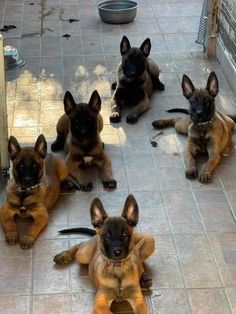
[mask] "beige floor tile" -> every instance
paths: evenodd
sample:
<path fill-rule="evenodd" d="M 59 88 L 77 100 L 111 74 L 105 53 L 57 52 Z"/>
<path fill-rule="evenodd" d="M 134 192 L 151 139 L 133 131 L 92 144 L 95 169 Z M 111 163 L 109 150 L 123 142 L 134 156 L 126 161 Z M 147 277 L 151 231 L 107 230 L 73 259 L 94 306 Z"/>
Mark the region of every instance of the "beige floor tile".
<path fill-rule="evenodd" d="M 177 256 L 168 254 L 159 255 L 157 249 L 156 254 L 155 254 L 149 259 L 147 264 L 148 266 L 148 271 L 150 271 L 152 278 L 153 285 L 152 287 L 153 289 L 170 288 L 183 288 L 184 286 L 180 269 L 178 262 Z"/>
<path fill-rule="evenodd" d="M 165 212 L 164 207 L 162 204 L 160 204 L 153 208 L 145 208 L 147 207 L 140 208 L 139 220 L 138 229 L 141 232 L 149 233 L 154 234 L 169 234 L 170 232 L 167 216 Z M 152 217 L 158 216 L 158 219 L 152 219 Z M 158 250 L 159 252 L 159 249 L 157 245 Z M 158 240 L 157 243 L 159 242 Z"/>
<path fill-rule="evenodd" d="M 70 299 L 69 295 L 58 294 L 52 295 L 54 294 L 50 294 L 46 295 L 35 295 L 33 298 L 33 313 L 36 314 L 43 314 L 47 312 L 54 314 L 69 314 L 71 313 L 70 304 Z"/>
<path fill-rule="evenodd" d="M 200 220 L 194 200 L 191 193 L 186 193 L 186 191 L 180 190 L 164 190 L 163 193 L 166 209 L 168 216 L 169 219 L 171 223 L 180 222 L 199 222 Z M 180 188 L 180 184 L 177 185 L 177 181 L 176 184 L 175 188 Z M 176 169 L 171 169 L 172 173 Z M 160 177 L 159 180 L 161 180 Z M 162 182 L 164 181 L 159 181 Z"/>
<path fill-rule="evenodd" d="M 208 232 L 234 232 L 235 230 L 235 222 L 234 220 L 228 204 L 226 203 L 218 203 L 213 202 L 209 203 L 199 204 L 199 209 L 205 226 Z"/>
<path fill-rule="evenodd" d="M 230 310 L 224 293 L 222 289 L 191 289 L 193 290 L 188 290 L 188 295 L 191 307 L 192 313 L 206 314 L 209 313 L 222 314 L 226 314 L 230 313 Z"/>
<path fill-rule="evenodd" d="M 173 290 L 175 289 L 167 289 L 163 290 L 154 290 L 151 297 L 152 303 L 154 309 L 154 313 L 167 314 L 176 314 L 174 313 L 183 314 L 190 314 L 191 312 L 186 293 L 183 289 Z"/>
<path fill-rule="evenodd" d="M 233 314 L 235 314 L 236 312 L 236 288 L 234 287 L 230 288 L 226 288 L 225 291 L 230 307 Z"/>
<path fill-rule="evenodd" d="M 29 313 L 29 309 L 30 297 L 28 296 L 0 296 L 0 311 L 1 313 L 10 314 L 16 313 L 23 314 L 27 314 Z"/>

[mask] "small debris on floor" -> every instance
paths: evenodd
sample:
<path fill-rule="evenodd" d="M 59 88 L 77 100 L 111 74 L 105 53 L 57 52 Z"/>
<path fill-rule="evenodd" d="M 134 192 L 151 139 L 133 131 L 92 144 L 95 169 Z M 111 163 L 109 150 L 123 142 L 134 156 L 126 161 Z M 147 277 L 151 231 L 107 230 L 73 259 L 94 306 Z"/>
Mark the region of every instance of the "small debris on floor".
<path fill-rule="evenodd" d="M 80 20 L 76 19 L 71 19 L 71 17 L 68 21 L 70 22 L 68 23 L 78 22 Z"/>
<path fill-rule="evenodd" d="M 157 147 L 158 145 L 156 141 L 151 141 L 152 148 L 153 147 Z"/>
<path fill-rule="evenodd" d="M 65 34 L 61 36 L 65 38 L 67 39 L 71 37 L 72 36 L 68 34 Z"/>
<path fill-rule="evenodd" d="M 34 3 L 32 2 L 30 3 L 28 4 L 30 5 L 34 5 Z"/>
<path fill-rule="evenodd" d="M 15 29 L 18 28 L 14 25 L 4 25 L 3 28 L 0 29 L 1 32 L 6 32 L 11 29 Z"/>
<path fill-rule="evenodd" d="M 159 132 L 151 138 L 150 143 L 152 146 L 153 147 L 157 147 L 158 145 L 159 144 L 155 141 L 154 140 L 155 138 L 165 133 L 163 132 L 165 131 L 161 131 Z"/>
<path fill-rule="evenodd" d="M 79 19 L 69 18 L 70 19 L 65 19 L 61 18 L 61 22 L 62 20 L 63 22 L 66 21 L 70 23 L 81 21 Z"/>

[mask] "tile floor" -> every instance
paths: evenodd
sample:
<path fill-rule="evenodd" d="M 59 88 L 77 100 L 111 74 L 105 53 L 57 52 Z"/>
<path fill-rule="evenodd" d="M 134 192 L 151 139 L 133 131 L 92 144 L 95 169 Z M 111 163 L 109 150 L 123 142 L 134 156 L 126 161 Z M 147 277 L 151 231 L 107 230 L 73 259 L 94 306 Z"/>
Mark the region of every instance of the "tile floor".
<path fill-rule="evenodd" d="M 0 230 L 0 314 L 74 313 L 83 314 L 92 313 L 94 291 L 88 279 L 86 269 L 75 264 L 65 268 L 56 268 L 51 260 L 55 254 L 79 241 L 81 237 L 58 236 L 57 230 L 70 226 L 90 226 L 88 209 L 93 196 L 99 196 L 111 214 L 119 214 L 128 193 L 133 193 L 137 199 L 140 207 L 139 231 L 150 232 L 156 237 L 156 252 L 147 263 L 153 278 L 152 294 L 147 299 L 150 313 L 161 314 L 219 314 L 236 313 L 236 230 L 235 226 L 236 208 L 236 155 L 234 145 L 231 153 L 223 158 L 213 177 L 213 182 L 207 185 L 185 179 L 182 153 L 186 138 L 177 134 L 170 128 L 157 138 L 158 148 L 151 147 L 150 140 L 157 132 L 150 126 L 153 119 L 167 116 L 166 109 L 178 106 L 187 107 L 187 103 L 182 95 L 180 85 L 182 74 L 187 73 L 197 86 L 204 86 L 210 70 L 216 70 L 220 84 L 220 93 L 216 100 L 218 108 L 227 113 L 236 113 L 235 99 L 216 61 L 209 62 L 203 58 L 201 47 L 195 44 L 202 0 L 139 0 L 138 16 L 133 23 L 119 26 L 101 23 L 96 12 L 95 0 L 0 0 L 0 23 L 17 25 L 17 29 L 4 33 L 5 43 L 18 47 L 20 55 L 27 61 L 22 69 L 7 71 L 7 90 L 9 133 L 14 135 L 23 143 L 33 143 L 37 135 L 43 131 L 50 143 L 55 135 L 55 126 L 57 119 L 63 112 L 62 100 L 64 92 L 69 89 L 78 101 L 88 100 L 92 91 L 97 88 L 103 100 L 102 110 L 105 126 L 101 136 L 112 159 L 114 175 L 119 184 L 115 192 L 105 192 L 95 176 L 93 192 L 61 195 L 58 205 L 51 211 L 49 227 L 41 234 L 33 250 L 23 251 L 18 246 L 8 247 L 4 241 L 4 235 Z M 123 34 L 127 35 L 133 45 L 139 45 L 146 37 L 150 37 L 152 42 L 151 56 L 162 68 L 161 78 L 166 86 L 166 91 L 155 93 L 151 101 L 151 108 L 140 120 L 137 125 L 129 126 L 124 121 L 116 125 L 109 125 L 110 103 L 110 84 L 115 76 L 115 69 L 120 59 L 119 44 Z M 115 313 L 127 313 L 127 308 L 121 304 Z M 69 23 L 68 18 L 77 18 L 79 22 Z M 72 36 L 68 39 L 61 37 L 67 33 Z"/>

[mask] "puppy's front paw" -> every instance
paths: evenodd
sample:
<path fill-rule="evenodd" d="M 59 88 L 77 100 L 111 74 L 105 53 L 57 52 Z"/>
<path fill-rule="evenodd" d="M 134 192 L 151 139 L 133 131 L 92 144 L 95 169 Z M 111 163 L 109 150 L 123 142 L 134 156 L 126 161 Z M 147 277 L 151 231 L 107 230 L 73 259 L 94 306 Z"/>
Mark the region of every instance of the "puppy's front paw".
<path fill-rule="evenodd" d="M 157 129 L 161 129 L 165 127 L 164 122 L 163 124 L 163 120 L 155 120 L 152 122 L 152 126 Z"/>
<path fill-rule="evenodd" d="M 79 182 L 78 187 L 79 185 L 79 190 L 86 192 L 87 192 L 91 191 L 93 186 L 92 182 Z"/>
<path fill-rule="evenodd" d="M 32 236 L 28 236 L 24 235 L 20 240 L 20 244 L 22 249 L 29 249 L 33 247 L 35 241 L 33 237 Z"/>
<path fill-rule="evenodd" d="M 163 91 L 165 90 L 165 86 L 159 79 L 157 83 L 157 88 L 158 90 Z"/>
<path fill-rule="evenodd" d="M 126 122 L 130 124 L 134 124 L 138 121 L 138 117 L 137 114 L 129 114 L 128 116 L 127 114 L 126 121 Z"/>
<path fill-rule="evenodd" d="M 143 289 L 149 289 L 152 285 L 152 279 L 149 273 L 143 272 L 142 276 L 141 274 L 140 283 L 140 287 Z"/>
<path fill-rule="evenodd" d="M 201 171 L 199 175 L 199 180 L 200 182 L 206 184 L 204 183 L 209 183 L 211 180 L 211 176 L 210 172 L 206 171 Z"/>
<path fill-rule="evenodd" d="M 69 253 L 67 252 L 69 251 L 64 251 L 56 255 L 55 256 L 53 260 L 57 265 L 66 265 L 72 262 L 73 260 L 73 259 Z"/>
<path fill-rule="evenodd" d="M 198 175 L 198 171 L 196 167 L 192 167 L 188 169 L 185 171 L 186 178 L 191 180 L 192 179 L 196 178 Z"/>
<path fill-rule="evenodd" d="M 19 237 L 18 233 L 17 231 L 13 231 L 11 232 L 7 232 L 5 236 L 6 241 L 9 245 L 13 245 L 17 243 L 18 243 Z"/>
<path fill-rule="evenodd" d="M 120 113 L 116 112 L 113 112 L 110 117 L 110 122 L 113 123 L 119 123 L 121 121 L 121 117 Z"/>
<path fill-rule="evenodd" d="M 112 179 L 108 179 L 110 180 L 103 180 L 103 185 L 105 189 L 111 189 L 109 190 L 116 189 L 117 185 L 117 184 L 116 180 Z"/>

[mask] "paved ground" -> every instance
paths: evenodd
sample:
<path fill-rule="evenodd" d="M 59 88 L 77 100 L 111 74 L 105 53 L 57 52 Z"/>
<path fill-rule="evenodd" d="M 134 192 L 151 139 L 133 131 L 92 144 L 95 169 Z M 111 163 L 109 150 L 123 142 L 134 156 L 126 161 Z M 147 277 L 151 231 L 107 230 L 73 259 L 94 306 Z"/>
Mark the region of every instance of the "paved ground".
<path fill-rule="evenodd" d="M 138 230 L 152 233 L 156 239 L 156 254 L 147 262 L 153 276 L 153 288 L 151 296 L 147 297 L 150 313 L 161 314 L 187 314 L 191 313 L 218 314 L 236 313 L 236 231 L 235 226 L 236 204 L 236 156 L 234 144 L 230 156 L 225 156 L 214 175 L 212 184 L 204 185 L 195 180 L 191 182 L 185 179 L 182 153 L 186 138 L 178 135 L 171 128 L 155 139 L 158 143 L 157 149 L 150 146 L 150 139 L 157 133 L 150 124 L 154 119 L 167 116 L 166 109 L 178 106 L 187 107 L 187 103 L 182 95 L 180 84 L 182 74 L 187 73 L 197 86 L 204 86 L 210 70 L 216 70 L 220 84 L 220 93 L 217 99 L 217 108 L 228 113 L 236 113 L 235 100 L 217 62 L 209 62 L 204 59 L 200 47 L 194 44 L 201 10 L 201 1 L 167 0 L 141 0 L 136 21 L 130 24 L 119 26 L 102 24 L 97 15 L 94 0 L 0 0 L 0 11 L 2 24 L 15 24 L 18 28 L 5 34 L 6 44 L 11 44 L 18 48 L 21 56 L 26 59 L 26 65 L 18 71 L 7 71 L 7 82 L 9 131 L 22 142 L 32 143 L 42 131 L 50 142 L 55 135 L 55 126 L 57 119 L 63 111 L 62 101 L 64 92 L 69 89 L 78 101 L 88 100 L 92 91 L 97 88 L 102 97 L 105 126 L 102 136 L 107 151 L 112 159 L 114 176 L 119 183 L 116 192 L 105 192 L 95 175 L 93 192 L 87 193 L 78 192 L 74 194 L 61 196 L 57 206 L 51 211 L 49 227 L 42 233 L 33 250 L 23 251 L 18 246 L 8 247 L 5 243 L 2 231 L 0 231 L 0 314 L 44 313 L 57 314 L 77 313 L 84 314 L 91 313 L 94 296 L 94 291 L 87 277 L 86 270 L 75 265 L 61 269 L 54 267 L 52 257 L 57 253 L 80 240 L 74 237 L 58 236 L 57 230 L 70 226 L 90 226 L 88 209 L 93 196 L 99 196 L 110 214 L 119 214 L 128 193 L 133 193 L 137 199 L 140 207 L 140 219 Z M 165 82 L 166 91 L 154 93 L 151 103 L 151 108 L 140 120 L 137 125 L 131 126 L 123 122 L 114 126 L 109 125 L 110 103 L 110 83 L 114 78 L 115 69 L 120 59 L 119 44 L 123 34 L 127 35 L 133 45 L 139 45 L 148 36 L 152 42 L 152 58 L 156 60 L 162 70 L 161 79 Z M 68 23 L 68 18 L 77 18 L 80 22 Z M 118 307 L 118 313 L 126 313 L 124 307 Z M 66 33 L 72 36 L 68 39 L 61 37 Z"/>

